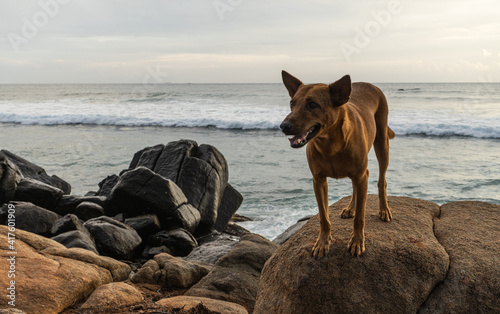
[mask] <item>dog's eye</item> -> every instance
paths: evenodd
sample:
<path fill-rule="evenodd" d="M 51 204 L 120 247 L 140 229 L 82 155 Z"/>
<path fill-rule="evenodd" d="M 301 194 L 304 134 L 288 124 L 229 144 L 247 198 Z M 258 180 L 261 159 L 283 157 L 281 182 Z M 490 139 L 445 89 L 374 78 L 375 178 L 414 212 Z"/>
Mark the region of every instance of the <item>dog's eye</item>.
<path fill-rule="evenodd" d="M 311 109 L 320 108 L 320 107 L 317 103 L 313 102 L 309 102 L 311 103 L 308 103 L 308 108 Z"/>
<path fill-rule="evenodd" d="M 292 109 L 294 107 L 294 103 L 292 99 L 290 102 L 290 108 Z"/>

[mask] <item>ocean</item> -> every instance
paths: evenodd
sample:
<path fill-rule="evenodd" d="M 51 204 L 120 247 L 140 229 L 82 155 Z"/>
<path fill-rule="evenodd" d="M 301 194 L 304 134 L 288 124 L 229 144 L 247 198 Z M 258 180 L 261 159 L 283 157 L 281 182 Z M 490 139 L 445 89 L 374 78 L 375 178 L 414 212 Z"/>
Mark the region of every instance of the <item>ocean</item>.
<path fill-rule="evenodd" d="M 318 213 L 304 149 L 291 149 L 287 138 L 279 131 L 279 125 L 289 111 L 289 98 L 283 84 L 171 84 L 143 85 L 139 84 L 63 85 L 0 85 L 0 149 L 7 149 L 45 168 L 50 175 L 55 174 L 69 182 L 73 188 L 73 195 L 98 190 L 97 184 L 108 175 L 117 174 L 129 164 L 135 152 L 145 147 L 182 139 L 194 139 L 200 144 L 212 144 L 223 153 L 229 164 L 229 181 L 245 198 L 238 213 L 255 219 L 241 224 L 246 228 L 272 240 L 301 217 Z M 397 135 L 390 143 L 390 164 L 387 174 L 388 194 L 420 198 L 441 204 L 461 200 L 477 200 L 500 204 L 500 83 L 376 83 L 384 91 L 390 105 L 389 124 Z M 351 194 L 352 188 L 349 178 L 329 181 L 330 203 Z M 369 157 L 369 193 L 376 194 L 378 172 L 376 159 L 372 150 Z"/>

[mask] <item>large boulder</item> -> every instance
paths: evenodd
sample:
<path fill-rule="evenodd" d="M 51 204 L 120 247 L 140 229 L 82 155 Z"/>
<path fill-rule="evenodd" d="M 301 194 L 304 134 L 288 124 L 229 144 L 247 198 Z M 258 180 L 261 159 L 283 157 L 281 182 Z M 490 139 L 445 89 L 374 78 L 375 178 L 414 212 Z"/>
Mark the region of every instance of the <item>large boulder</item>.
<path fill-rule="evenodd" d="M 107 257 L 99 256 L 89 251 L 77 248 L 68 249 L 54 241 L 32 233 L 16 229 L 15 255 L 11 254 L 12 249 L 2 245 L 0 249 L 0 257 L 2 261 L 0 265 L 0 289 L 6 293 L 15 293 L 15 308 L 28 313 L 59 313 L 76 302 L 89 296 L 97 286 L 114 281 L 121 281 L 128 278 L 130 271 L 130 266 Z M 8 238 L 9 228 L 5 226 L 0 226 L 0 236 L 3 240 Z M 13 308 L 6 302 L 2 302 L 0 308 Z M 10 278 L 6 274 L 14 274 Z M 8 290 L 12 285 L 15 289 Z"/>
<path fill-rule="evenodd" d="M 317 215 L 310 219 L 303 228 L 282 245 L 267 263 L 262 272 L 257 300 L 254 313 L 367 313 L 371 312 L 384 313 L 416 313 L 436 285 L 444 279 L 448 270 L 449 258 L 446 252 L 436 239 L 433 232 L 433 220 L 439 213 L 439 206 L 431 202 L 403 197 L 388 197 L 393 216 L 392 222 L 382 222 L 378 217 L 378 197 L 369 194 L 366 207 L 365 241 L 366 251 L 361 257 L 355 258 L 346 249 L 352 233 L 352 220 L 340 218 L 341 209 L 347 205 L 350 198 L 345 198 L 330 206 L 330 220 L 332 224 L 332 242 L 329 253 L 325 258 L 318 259 L 311 257 L 311 249 L 318 235 L 319 219 Z"/>
<path fill-rule="evenodd" d="M 89 234 L 78 230 L 71 230 L 73 231 L 68 231 L 57 235 L 51 238 L 53 240 L 64 245 L 65 247 L 70 248 L 76 248 L 74 247 L 86 249 L 98 254 L 97 248 L 93 239 Z"/>
<path fill-rule="evenodd" d="M 71 190 L 70 184 L 55 175 L 49 176 L 43 168 L 36 165 L 23 158 L 16 155 L 6 150 L 0 150 L 0 159 L 7 159 L 11 162 L 16 165 L 24 177 L 33 179 L 52 186 L 62 190 L 64 194 L 70 194 Z"/>
<path fill-rule="evenodd" d="M 56 213 L 27 202 L 11 202 L 8 204 L 4 204 L 0 210 L 0 224 L 7 225 L 9 210 L 9 206 L 14 208 L 14 219 L 16 228 L 45 236 L 49 236 L 51 234 L 51 230 L 54 224 L 58 221 L 59 217 Z"/>
<path fill-rule="evenodd" d="M 254 234 L 250 234 L 242 237 L 240 242 L 227 254 L 219 259 L 210 273 L 187 291 L 185 295 L 189 296 L 204 297 L 237 303 L 245 307 L 250 313 L 253 312 L 261 271 L 265 263 L 271 256 L 276 249 L 277 245 L 258 235 Z"/>
<path fill-rule="evenodd" d="M 126 172 L 120 178 L 120 179 L 111 192 L 110 201 L 112 207 L 115 213 L 123 212 L 133 217 L 149 213 L 157 215 L 164 229 L 170 225 L 172 214 L 182 205 L 188 202 L 181 189 L 172 181 L 161 176 L 142 166 Z"/>
<path fill-rule="evenodd" d="M 129 226 L 106 216 L 95 218 L 89 220 L 84 223 L 85 228 L 90 232 L 94 239 L 98 250 L 100 254 L 112 257 L 118 259 L 127 259 L 133 254 L 135 249 L 141 244 L 142 240 L 141 238 L 135 230 Z"/>
<path fill-rule="evenodd" d="M 499 248 L 500 240 L 500 205 L 471 201 L 447 203 L 441 207 L 441 214 L 435 221 L 435 233 L 438 240 L 443 245 L 450 257 L 450 268 L 445 280 L 437 286 L 422 307 L 419 313 L 500 313 L 500 252 Z"/>
<path fill-rule="evenodd" d="M 176 183 L 184 193 L 189 203 L 198 210 L 201 216 L 201 220 L 195 235 L 202 235 L 210 232 L 214 227 L 219 231 L 223 231 L 229 220 L 242 203 L 242 196 L 232 187 L 228 186 L 228 167 L 226 159 L 214 146 L 202 144 L 198 146 L 195 141 L 187 140 L 181 140 L 162 145 L 158 145 L 151 147 L 147 147 L 136 153 L 129 167 L 131 169 L 146 167 L 159 175 Z M 185 225 L 181 227 L 190 230 Z"/>
<path fill-rule="evenodd" d="M 179 258 L 170 255 L 166 253 L 162 253 L 157 255 L 152 259 L 147 262 L 135 273 L 131 279 L 133 283 L 142 283 L 157 284 L 168 289 L 184 289 L 189 288 L 196 283 L 203 277 L 209 273 L 210 267 L 202 264 L 185 261 Z"/>
<path fill-rule="evenodd" d="M 60 200 L 63 195 L 63 191 L 61 189 L 54 187 L 50 185 L 34 179 L 27 178 L 23 178 L 19 183 L 13 200 L 28 202 L 30 202 L 41 207 L 51 210 L 54 210 L 58 205 Z"/>

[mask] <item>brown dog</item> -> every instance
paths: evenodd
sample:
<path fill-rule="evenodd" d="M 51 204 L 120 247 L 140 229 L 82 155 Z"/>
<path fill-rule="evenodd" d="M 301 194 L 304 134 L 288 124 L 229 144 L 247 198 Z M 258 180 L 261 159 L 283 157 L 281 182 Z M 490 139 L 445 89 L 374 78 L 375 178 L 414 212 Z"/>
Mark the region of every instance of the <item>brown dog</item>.
<path fill-rule="evenodd" d="M 392 217 L 387 201 L 385 176 L 389 161 L 389 139 L 394 138 L 394 133 L 388 126 L 388 107 L 386 99 L 382 91 L 374 85 L 360 82 L 351 84 L 350 76 L 346 75 L 339 80 L 329 85 L 323 84 L 313 84 L 305 85 L 298 79 L 282 70 L 282 78 L 291 98 L 291 113 L 285 118 L 280 127 L 285 134 L 294 136 L 289 139 L 292 148 L 300 148 L 307 144 L 307 158 L 313 177 L 313 185 L 320 216 L 320 230 L 318 238 L 312 249 L 313 256 L 322 257 L 328 253 L 331 239 L 331 227 L 328 210 L 328 192 L 327 177 L 336 178 L 348 177 L 352 180 L 353 192 L 349 205 L 341 213 L 342 218 L 354 217 L 353 233 L 347 247 L 353 255 L 359 255 L 365 250 L 364 241 L 365 210 L 369 172 L 367 168 L 369 150 L 374 146 L 379 165 L 379 175 L 378 186 L 380 207 L 379 216 L 382 221 L 390 221 Z"/>

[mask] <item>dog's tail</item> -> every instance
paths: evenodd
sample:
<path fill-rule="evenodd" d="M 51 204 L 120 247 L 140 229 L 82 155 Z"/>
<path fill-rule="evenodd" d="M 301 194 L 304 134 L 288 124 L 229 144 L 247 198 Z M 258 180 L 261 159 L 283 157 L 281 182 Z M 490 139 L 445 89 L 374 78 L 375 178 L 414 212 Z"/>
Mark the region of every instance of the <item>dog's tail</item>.
<path fill-rule="evenodd" d="M 387 131 L 388 137 L 389 139 L 393 139 L 395 136 L 395 134 L 393 130 L 389 127 L 387 127 Z"/>

